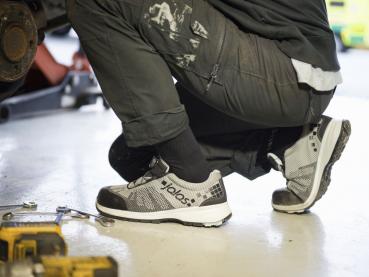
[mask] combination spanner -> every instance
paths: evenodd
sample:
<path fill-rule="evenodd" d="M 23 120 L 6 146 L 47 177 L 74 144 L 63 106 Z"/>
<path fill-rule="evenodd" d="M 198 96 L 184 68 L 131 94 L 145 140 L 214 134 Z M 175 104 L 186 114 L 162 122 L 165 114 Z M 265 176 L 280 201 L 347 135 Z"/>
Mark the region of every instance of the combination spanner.
<path fill-rule="evenodd" d="M 0 206 L 0 210 L 5 210 L 19 208 L 29 209 L 33 210 L 37 208 L 37 203 L 34 201 L 26 201 L 21 204 L 7 205 L 2 205 Z"/>

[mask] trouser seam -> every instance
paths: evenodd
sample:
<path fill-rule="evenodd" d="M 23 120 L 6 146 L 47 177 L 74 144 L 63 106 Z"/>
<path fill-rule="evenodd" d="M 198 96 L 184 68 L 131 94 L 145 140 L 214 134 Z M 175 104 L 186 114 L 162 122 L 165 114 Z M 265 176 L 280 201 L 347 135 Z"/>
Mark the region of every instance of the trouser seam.
<path fill-rule="evenodd" d="M 122 88 L 126 90 L 130 102 L 132 106 L 135 117 L 138 117 L 139 115 L 139 114 L 135 105 L 131 93 L 132 95 L 132 90 L 128 88 L 126 80 L 122 77 L 122 81 L 124 84 L 124 88 Z M 109 30 L 109 36 L 107 36 L 107 39 L 109 43 L 109 47 L 114 55 L 115 59 L 118 61 L 119 61 L 117 54 L 112 46 L 112 41 L 111 43 L 110 37 L 112 37 Z M 119 69 L 121 76 L 125 76 L 121 73 L 123 73 L 120 63 L 118 62 L 117 61 L 117 65 Z M 122 93 L 118 91 L 117 93 Z"/>
<path fill-rule="evenodd" d="M 223 70 L 232 70 L 237 72 L 243 74 L 259 79 L 267 83 L 269 83 L 280 87 L 294 85 L 298 84 L 298 82 L 294 81 L 291 80 L 290 82 L 282 83 L 274 82 L 276 81 L 272 80 L 265 78 L 265 77 L 258 74 L 241 70 L 240 70 L 237 68 L 229 66 L 230 67 L 226 66 L 228 67 L 224 67 Z"/>
<path fill-rule="evenodd" d="M 137 25 L 137 30 L 143 42 L 151 48 L 153 52 L 159 54 L 157 50 L 153 46 L 147 39 L 145 35 L 145 33 L 143 25 L 143 21 L 144 13 L 147 7 L 150 5 L 151 1 L 151 0 L 149 1 L 143 1 L 142 5 L 141 6 L 138 20 Z"/>

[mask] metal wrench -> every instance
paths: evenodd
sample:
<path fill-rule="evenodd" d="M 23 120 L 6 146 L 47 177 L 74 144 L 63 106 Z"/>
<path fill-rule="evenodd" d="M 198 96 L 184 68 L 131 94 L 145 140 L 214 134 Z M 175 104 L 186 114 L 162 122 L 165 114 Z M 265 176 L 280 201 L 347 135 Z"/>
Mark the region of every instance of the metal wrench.
<path fill-rule="evenodd" d="M 18 216 L 58 216 L 58 213 L 52 212 L 40 212 L 34 211 L 36 212 L 11 212 L 5 213 L 2 217 L 3 220 L 5 221 L 9 221 Z M 82 219 L 87 219 L 90 217 L 88 216 L 77 213 L 73 213 L 69 212 L 68 213 L 64 214 L 73 218 Z"/>
<path fill-rule="evenodd" d="M 55 213 L 49 212 L 7 212 L 9 213 L 5 213 L 2 217 L 3 220 L 8 221 L 13 219 L 14 217 L 19 216 L 25 216 L 40 215 L 44 215 L 48 216 L 49 215 L 56 215 Z"/>
<path fill-rule="evenodd" d="M 32 209 L 32 210 L 37 208 L 37 203 L 34 201 L 26 201 L 21 204 L 7 205 L 0 206 L 0 210 L 2 210 L 18 208 Z"/>
<path fill-rule="evenodd" d="M 61 221 L 63 217 L 63 216 L 67 215 L 73 217 L 71 218 L 85 219 L 89 219 L 90 217 L 94 217 L 96 222 L 100 224 L 104 227 L 112 227 L 115 222 L 114 220 L 100 215 L 95 215 L 85 212 L 74 209 L 69 208 L 64 206 L 61 206 L 56 209 L 56 212 L 11 212 L 7 213 L 2 216 L 2 219 L 6 221 L 12 220 L 14 217 L 19 216 L 31 216 L 33 215 L 38 216 L 42 215 L 49 216 L 56 216 L 55 222 L 59 225 Z"/>
<path fill-rule="evenodd" d="M 60 225 L 61 222 L 64 215 L 68 214 L 66 213 L 71 213 L 71 209 L 67 208 L 69 207 L 64 206 L 63 207 L 59 207 L 56 209 L 57 215 L 56 220 L 55 218 L 55 223 L 59 225 Z"/>
<path fill-rule="evenodd" d="M 70 210 L 80 214 L 82 215 L 89 216 L 95 218 L 95 222 L 96 221 L 102 225 L 104 227 L 111 227 L 114 225 L 115 221 L 114 219 L 106 217 L 107 216 L 97 215 L 96 215 L 89 213 L 74 209 L 70 208 Z"/>

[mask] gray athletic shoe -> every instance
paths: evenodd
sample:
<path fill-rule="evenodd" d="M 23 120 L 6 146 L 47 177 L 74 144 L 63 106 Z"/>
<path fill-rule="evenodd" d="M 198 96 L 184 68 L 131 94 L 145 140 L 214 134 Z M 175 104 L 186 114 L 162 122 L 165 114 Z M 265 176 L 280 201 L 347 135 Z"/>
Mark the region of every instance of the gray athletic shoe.
<path fill-rule="evenodd" d="M 274 154 L 268 154 L 269 160 L 271 160 L 275 168 L 282 172 L 287 181 L 287 188 L 277 190 L 273 193 L 272 200 L 272 205 L 275 210 L 288 213 L 302 213 L 306 211 L 311 207 L 324 195 L 327 190 L 330 180 L 331 169 L 333 165 L 340 157 L 350 136 L 351 130 L 350 122 L 346 120 L 335 120 L 329 117 L 323 116 L 318 124 L 305 126 L 301 137 L 294 145 L 285 151 L 284 156 L 284 163 Z"/>
<path fill-rule="evenodd" d="M 151 169 L 142 177 L 126 185 L 106 187 L 101 189 L 97 198 L 96 206 L 99 212 L 104 215 L 124 220 L 155 223 L 168 222 L 177 222 L 187 225 L 205 227 L 220 226 L 230 218 L 232 214 L 227 202 L 227 197 L 221 174 L 218 170 L 214 170 L 206 181 L 202 183 L 189 183 L 179 178 L 174 174 L 169 172 L 169 167 L 164 160 L 154 158 L 150 166 Z"/>

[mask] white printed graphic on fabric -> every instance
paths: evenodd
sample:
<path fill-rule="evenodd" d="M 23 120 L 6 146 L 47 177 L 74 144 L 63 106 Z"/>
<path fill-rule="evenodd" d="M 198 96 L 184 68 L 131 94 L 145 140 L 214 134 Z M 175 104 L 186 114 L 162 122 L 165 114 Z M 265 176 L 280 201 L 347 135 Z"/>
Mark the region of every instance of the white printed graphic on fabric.
<path fill-rule="evenodd" d="M 174 12 L 172 12 L 170 6 L 166 1 L 161 4 L 156 4 L 150 7 L 149 10 L 150 15 L 150 20 L 163 27 L 166 24 L 168 24 L 171 31 L 170 36 L 171 39 L 176 40 L 178 39 L 178 33 L 184 21 L 186 14 L 192 14 L 192 8 L 186 4 L 180 12 L 177 7 Z"/>
<path fill-rule="evenodd" d="M 199 47 L 200 43 L 200 41 L 196 39 L 191 39 L 189 40 L 193 48 L 196 49 Z"/>
<path fill-rule="evenodd" d="M 177 23 L 174 18 L 173 14 L 171 12 L 170 7 L 168 3 L 165 2 L 160 5 L 156 4 L 149 9 L 150 14 L 157 14 L 156 16 L 151 18 L 151 20 L 162 26 L 167 22 L 168 22 L 171 30 L 174 31 L 178 31 L 177 27 Z"/>
<path fill-rule="evenodd" d="M 196 59 L 196 55 L 192 54 L 184 54 L 184 55 L 176 57 L 177 61 L 177 65 L 183 68 L 184 68 L 188 67 L 190 63 L 195 61 Z"/>
<path fill-rule="evenodd" d="M 151 23 L 158 25 L 164 31 L 166 26 L 169 27 L 169 38 L 175 41 L 179 41 L 181 35 L 182 27 L 185 21 L 187 15 L 191 15 L 193 11 L 191 7 L 185 4 L 181 4 L 176 2 L 175 0 L 172 0 L 167 2 L 157 3 L 149 7 L 149 12 L 145 14 L 145 19 L 148 20 L 149 27 L 151 27 Z M 188 40 L 190 44 L 193 49 L 198 49 L 201 42 L 199 37 L 203 38 L 208 39 L 208 32 L 202 24 L 196 20 L 190 26 L 194 34 L 200 36 L 196 38 L 189 38 Z M 196 61 L 196 55 L 191 53 L 183 54 L 176 57 L 178 67 L 187 68 L 192 63 Z"/>
<path fill-rule="evenodd" d="M 194 21 L 193 25 L 192 23 L 192 28 L 195 34 L 196 34 L 204 38 L 208 39 L 208 32 L 204 26 L 199 22 L 198 21 Z"/>

